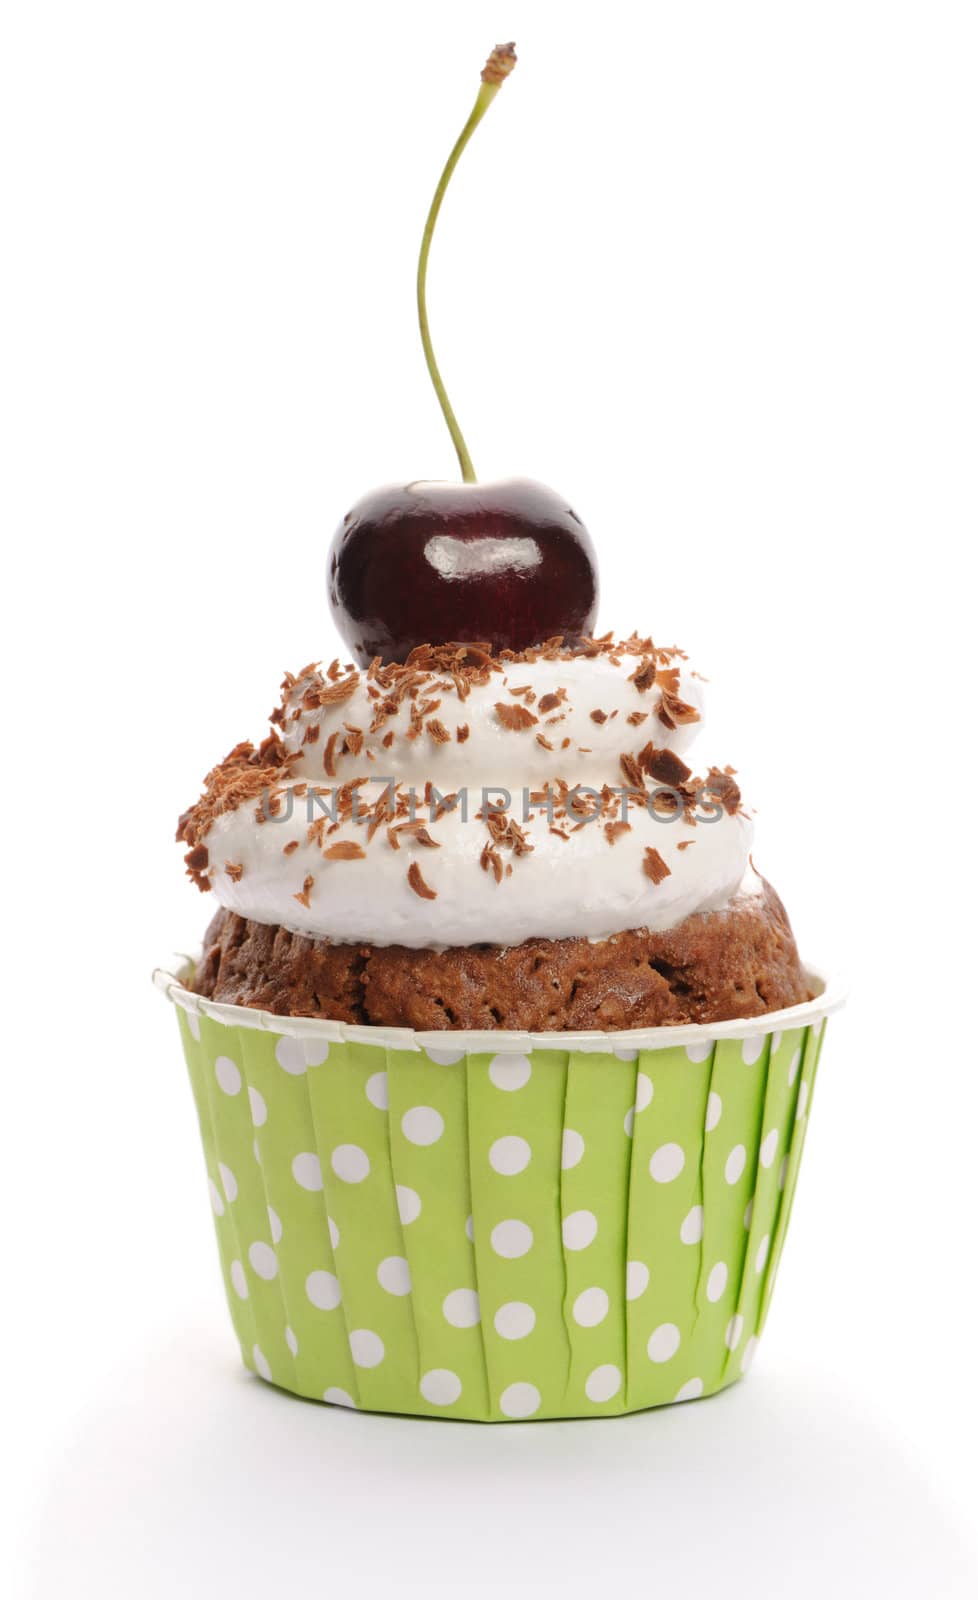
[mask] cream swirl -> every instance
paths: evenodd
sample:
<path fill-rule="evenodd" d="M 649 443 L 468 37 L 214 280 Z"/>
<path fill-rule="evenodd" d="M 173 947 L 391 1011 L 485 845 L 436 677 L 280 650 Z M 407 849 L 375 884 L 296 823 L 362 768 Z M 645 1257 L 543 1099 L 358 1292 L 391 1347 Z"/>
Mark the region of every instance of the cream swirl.
<path fill-rule="evenodd" d="M 532 937 L 600 939 L 633 927 L 662 931 L 698 912 L 720 909 L 735 895 L 747 868 L 752 832 L 731 776 L 712 768 L 703 788 L 682 758 L 702 720 L 701 683 L 677 651 L 654 651 L 649 641 L 634 639 L 581 652 L 548 650 L 492 660 L 475 652 L 418 652 L 402 667 L 305 669 L 286 680 L 273 734 L 260 751 L 241 745 L 209 777 L 204 797 L 180 824 L 191 872 L 226 908 L 312 938 L 427 948 L 474 944 L 513 945 Z"/>

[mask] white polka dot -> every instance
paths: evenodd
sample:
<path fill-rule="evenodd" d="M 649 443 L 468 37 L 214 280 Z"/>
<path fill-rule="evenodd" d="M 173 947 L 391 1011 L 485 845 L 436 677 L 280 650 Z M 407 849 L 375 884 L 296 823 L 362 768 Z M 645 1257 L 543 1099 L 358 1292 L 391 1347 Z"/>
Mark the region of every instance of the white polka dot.
<path fill-rule="evenodd" d="M 765 1168 L 770 1168 L 774 1161 L 777 1148 L 779 1133 L 775 1127 L 767 1133 L 762 1142 L 760 1149 L 760 1163 Z"/>
<path fill-rule="evenodd" d="M 372 1075 L 367 1081 L 365 1091 L 368 1101 L 376 1108 L 383 1111 L 388 1111 L 389 1105 L 387 1071 L 381 1071 Z"/>
<path fill-rule="evenodd" d="M 347 1392 L 340 1388 L 331 1386 L 324 1391 L 323 1399 L 329 1403 L 353 1409 L 357 1409 L 355 1401 Z"/>
<path fill-rule="evenodd" d="M 777 1030 L 771 1035 L 771 1052 L 772 1056 L 776 1054 L 782 1042 L 783 1035 L 781 1031 Z"/>
<path fill-rule="evenodd" d="M 585 1149 L 585 1143 L 581 1135 L 572 1129 L 564 1129 L 562 1139 L 561 1166 L 565 1170 L 575 1167 L 582 1159 Z"/>
<path fill-rule="evenodd" d="M 679 1403 L 700 1398 L 704 1390 L 703 1380 L 695 1376 L 680 1387 L 675 1396 L 675 1402 Z"/>
<path fill-rule="evenodd" d="M 531 1249 L 533 1242 L 533 1234 L 531 1228 L 524 1222 L 514 1219 L 508 1219 L 497 1224 L 493 1229 L 490 1236 L 491 1245 L 496 1254 L 507 1259 L 515 1259 L 523 1256 Z"/>
<path fill-rule="evenodd" d="M 401 1122 L 402 1131 L 406 1139 L 413 1144 L 424 1147 L 432 1145 L 440 1139 L 444 1130 L 444 1120 L 438 1111 L 428 1106 L 416 1106 L 407 1111 L 403 1116 Z"/>
<path fill-rule="evenodd" d="M 275 1252 L 270 1245 L 262 1241 L 256 1241 L 250 1246 L 248 1254 L 250 1264 L 257 1275 L 266 1281 L 271 1281 L 276 1277 L 278 1270 L 278 1264 Z"/>
<path fill-rule="evenodd" d="M 500 1054 L 494 1056 L 489 1066 L 489 1077 L 495 1087 L 508 1092 L 519 1090 L 529 1081 L 531 1074 L 531 1062 L 525 1054 Z"/>
<path fill-rule="evenodd" d="M 650 1361 L 661 1364 L 669 1361 L 679 1349 L 680 1341 L 680 1331 L 674 1323 L 663 1323 L 656 1328 L 649 1339 L 647 1349 Z"/>
<path fill-rule="evenodd" d="M 724 1168 L 726 1182 L 731 1185 L 735 1184 L 740 1178 L 744 1171 L 746 1163 L 746 1150 L 744 1144 L 738 1144 L 731 1149 Z"/>
<path fill-rule="evenodd" d="M 346 1183 L 357 1184 L 363 1181 L 369 1174 L 371 1169 L 369 1159 L 365 1151 L 356 1144 L 343 1144 L 336 1147 L 331 1156 L 331 1165 L 336 1176 Z"/>
<path fill-rule="evenodd" d="M 714 1091 L 709 1091 L 705 1119 L 705 1130 L 708 1132 L 713 1130 L 719 1122 L 722 1114 L 722 1100 L 719 1094 Z"/>
<path fill-rule="evenodd" d="M 796 1118 L 800 1120 L 806 1115 L 809 1091 L 809 1086 L 807 1081 L 802 1081 L 799 1090 L 797 1104 Z"/>
<path fill-rule="evenodd" d="M 682 1222 L 680 1229 L 680 1239 L 684 1244 L 691 1245 L 699 1243 L 703 1236 L 704 1228 L 704 1210 L 702 1205 L 698 1204 L 692 1207 Z"/>
<path fill-rule="evenodd" d="M 339 1306 L 342 1299 L 341 1287 L 335 1275 L 323 1269 L 317 1269 L 309 1274 L 306 1280 L 306 1294 L 312 1305 L 321 1310 L 329 1311 Z"/>
<path fill-rule="evenodd" d="M 257 1373 L 262 1378 L 267 1381 L 271 1381 L 272 1375 L 268 1361 L 258 1344 L 253 1346 L 252 1353 L 253 1359 Z"/>
<path fill-rule="evenodd" d="M 581 1327 L 593 1327 L 599 1325 L 607 1315 L 610 1303 L 608 1294 L 601 1287 L 591 1287 L 581 1292 L 574 1301 L 573 1308 L 574 1319 Z"/>
<path fill-rule="evenodd" d="M 243 1266 L 240 1260 L 236 1259 L 230 1265 L 230 1278 L 235 1291 L 242 1300 L 247 1299 L 249 1294 L 248 1284 Z"/>
<path fill-rule="evenodd" d="M 757 1346 L 758 1341 L 756 1336 L 751 1336 L 748 1340 L 745 1346 L 741 1362 L 741 1372 L 746 1374 L 750 1368 L 753 1361 Z"/>
<path fill-rule="evenodd" d="M 635 1260 L 627 1262 L 626 1273 L 626 1297 L 629 1301 L 641 1298 L 648 1286 L 650 1278 L 649 1269 L 644 1262 Z"/>
<path fill-rule="evenodd" d="M 632 1139 L 634 1130 L 634 1125 L 635 1109 L 634 1106 L 629 1108 L 624 1117 L 624 1130 L 627 1137 Z"/>
<path fill-rule="evenodd" d="M 628 1063 L 637 1060 L 639 1052 L 636 1048 L 623 1048 L 615 1047 L 612 1052 L 619 1061 Z"/>
<path fill-rule="evenodd" d="M 638 1072 L 636 1083 L 635 1112 L 640 1113 L 647 1108 L 652 1101 L 654 1093 L 654 1086 L 652 1081 L 644 1072 Z"/>
<path fill-rule="evenodd" d="M 788 1074 L 788 1081 L 789 1087 L 793 1085 L 801 1063 L 802 1053 L 800 1045 L 795 1051 L 790 1062 Z"/>
<path fill-rule="evenodd" d="M 480 1320 L 480 1308 L 479 1295 L 474 1289 L 461 1288 L 450 1292 L 444 1299 L 442 1307 L 444 1318 L 452 1326 L 460 1329 L 476 1326 Z"/>
<path fill-rule="evenodd" d="M 278 1064 L 288 1073 L 292 1075 L 303 1075 L 306 1070 L 305 1054 L 300 1041 L 296 1039 L 281 1036 L 276 1046 L 275 1053 Z"/>
<path fill-rule="evenodd" d="M 777 1181 L 779 1190 L 783 1190 L 784 1188 L 787 1174 L 788 1156 L 784 1155 L 780 1164 Z"/>
<path fill-rule="evenodd" d="M 744 1214 L 743 1223 L 745 1230 L 749 1231 L 752 1219 L 754 1196 L 748 1201 Z"/>
<path fill-rule="evenodd" d="M 233 1171 L 223 1163 L 219 1163 L 218 1168 L 227 1202 L 232 1202 L 237 1198 L 238 1190 L 238 1185 Z"/>
<path fill-rule="evenodd" d="M 532 1153 L 529 1143 L 520 1136 L 512 1135 L 502 1137 L 494 1142 L 489 1151 L 489 1161 L 494 1171 L 501 1175 L 515 1175 L 525 1170 L 530 1161 Z"/>
<path fill-rule="evenodd" d="M 453 1048 L 439 1048 L 425 1047 L 425 1053 L 432 1062 L 438 1065 L 448 1066 L 456 1064 L 465 1058 L 465 1050 Z"/>
<path fill-rule="evenodd" d="M 622 1376 L 619 1368 L 613 1364 L 605 1364 L 594 1369 L 585 1381 L 585 1392 L 588 1399 L 595 1403 L 605 1403 L 616 1396 L 621 1387 Z"/>
<path fill-rule="evenodd" d="M 590 1245 L 596 1236 L 598 1229 L 597 1219 L 590 1210 L 582 1209 L 569 1214 L 563 1221 L 562 1228 L 563 1243 L 567 1249 L 575 1251 L 581 1250 Z"/>
<path fill-rule="evenodd" d="M 332 1247 L 335 1251 L 340 1242 L 340 1231 L 332 1216 L 327 1216 L 327 1223 Z"/>
<path fill-rule="evenodd" d="M 383 1361 L 385 1353 L 384 1343 L 376 1332 L 366 1329 L 354 1329 L 348 1337 L 353 1361 L 356 1366 L 367 1369 L 376 1367 Z"/>
<path fill-rule="evenodd" d="M 762 1273 L 767 1262 L 770 1246 L 770 1235 L 766 1234 L 763 1238 L 758 1248 L 755 1259 L 755 1269 L 758 1274 Z"/>
<path fill-rule="evenodd" d="M 208 1178 L 208 1187 L 212 1209 L 217 1217 L 223 1216 L 225 1209 L 224 1200 L 213 1179 Z"/>
<path fill-rule="evenodd" d="M 328 1041 L 309 1036 L 305 1036 L 300 1042 L 306 1066 L 311 1067 L 321 1065 L 328 1059 L 330 1052 L 330 1045 Z"/>
<path fill-rule="evenodd" d="M 200 1020 L 198 1015 L 194 1012 L 186 1010 L 185 1014 L 187 1025 L 191 1035 L 195 1041 L 199 1042 L 200 1038 Z"/>
<path fill-rule="evenodd" d="M 707 1299 L 711 1302 L 716 1302 L 722 1297 L 728 1281 L 728 1269 L 725 1262 L 719 1261 L 712 1268 L 708 1277 L 706 1289 Z"/>
<path fill-rule="evenodd" d="M 267 1119 L 267 1107 L 264 1098 L 256 1088 L 249 1087 L 248 1092 L 252 1122 L 255 1127 L 263 1126 Z"/>
<path fill-rule="evenodd" d="M 742 1336 L 744 1324 L 744 1317 L 738 1313 L 731 1318 L 727 1326 L 725 1334 L 725 1344 L 730 1351 L 735 1350 Z"/>
<path fill-rule="evenodd" d="M 278 1244 L 282 1238 L 283 1230 L 282 1224 L 278 1214 L 271 1206 L 267 1206 L 267 1211 L 271 1235 L 273 1244 Z"/>
<path fill-rule="evenodd" d="M 298 1354 L 298 1342 L 295 1334 L 290 1326 L 286 1326 L 284 1332 L 285 1341 L 290 1352 L 295 1358 Z"/>
<path fill-rule="evenodd" d="M 529 1304 L 517 1300 L 501 1305 L 496 1312 L 493 1321 L 496 1332 L 503 1338 L 512 1341 L 520 1340 L 528 1336 L 534 1330 L 536 1319 L 535 1312 Z"/>
<path fill-rule="evenodd" d="M 660 1146 L 651 1157 L 649 1165 L 650 1174 L 655 1181 L 661 1183 L 671 1182 L 682 1172 L 685 1162 L 685 1153 L 679 1144 L 672 1142 Z"/>
<path fill-rule="evenodd" d="M 474 1219 L 471 1214 L 466 1218 L 465 1231 L 467 1237 L 470 1242 L 474 1242 Z"/>
<path fill-rule="evenodd" d="M 523 1419 L 534 1415 L 541 1405 L 541 1395 L 535 1385 L 525 1382 L 517 1382 L 507 1387 L 500 1397 L 500 1409 L 505 1416 L 514 1419 Z"/>
<path fill-rule="evenodd" d="M 692 1063 L 701 1063 L 708 1059 L 714 1048 L 714 1043 L 711 1039 L 690 1044 L 686 1046 L 686 1056 Z"/>
<path fill-rule="evenodd" d="M 748 1065 L 755 1064 L 764 1051 L 765 1037 L 762 1033 L 743 1040 L 741 1052 L 744 1063 Z"/>
<path fill-rule="evenodd" d="M 420 1382 L 421 1394 L 430 1404 L 440 1406 L 452 1405 L 462 1394 L 462 1384 L 457 1374 L 447 1369 L 432 1369 L 423 1375 Z"/>
<path fill-rule="evenodd" d="M 219 1056 L 215 1062 L 215 1072 L 217 1083 L 224 1093 L 230 1096 L 238 1095 L 242 1085 L 242 1079 L 240 1070 L 234 1061 L 225 1056 Z"/>
<path fill-rule="evenodd" d="M 399 1216 L 401 1223 L 406 1226 L 415 1221 L 421 1213 L 422 1207 L 421 1199 L 414 1189 L 404 1185 L 396 1185 L 396 1199 Z"/>
<path fill-rule="evenodd" d="M 323 1181 L 321 1167 L 318 1155 L 313 1152 L 302 1152 L 293 1158 L 291 1169 L 295 1182 L 304 1189 L 312 1193 L 323 1189 Z"/>
<path fill-rule="evenodd" d="M 380 1284 L 389 1294 L 396 1296 L 405 1296 L 411 1292 L 411 1278 L 409 1264 L 405 1257 L 398 1256 L 390 1256 L 381 1261 L 377 1270 L 377 1277 Z"/>

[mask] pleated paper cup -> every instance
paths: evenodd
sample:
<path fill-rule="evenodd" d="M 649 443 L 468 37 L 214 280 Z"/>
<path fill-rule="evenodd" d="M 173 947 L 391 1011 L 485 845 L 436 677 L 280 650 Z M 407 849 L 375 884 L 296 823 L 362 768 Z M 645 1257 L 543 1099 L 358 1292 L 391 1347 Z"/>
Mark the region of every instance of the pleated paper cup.
<path fill-rule="evenodd" d="M 826 1017 L 843 999 L 839 988 L 810 973 L 814 1001 L 751 1021 L 609 1033 L 420 1032 L 284 1017 L 206 1000 L 187 990 L 190 966 L 154 977 L 176 1007 L 199 1120 L 227 1299 L 245 1364 L 267 1381 L 303 1396 L 367 1410 L 490 1421 L 612 1415 L 713 1394 L 747 1372 L 765 1322 L 796 1185 Z"/>

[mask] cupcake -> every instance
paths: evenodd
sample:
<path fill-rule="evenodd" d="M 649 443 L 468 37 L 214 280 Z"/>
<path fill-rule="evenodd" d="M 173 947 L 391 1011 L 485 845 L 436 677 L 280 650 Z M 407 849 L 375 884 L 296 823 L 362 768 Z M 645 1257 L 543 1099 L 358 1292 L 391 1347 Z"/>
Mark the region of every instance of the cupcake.
<path fill-rule="evenodd" d="M 681 652 L 642 633 L 595 635 L 599 587 L 594 545 L 571 505 L 528 480 L 480 485 L 433 358 L 424 299 L 428 249 L 446 183 L 467 141 L 516 61 L 510 45 L 489 56 L 474 108 L 440 181 L 424 233 L 418 279 L 421 341 L 462 469 L 462 484 L 418 482 L 372 492 L 344 517 L 329 555 L 327 592 L 351 658 L 287 675 L 262 742 L 239 742 L 211 772 L 176 830 L 190 878 L 217 903 L 198 958 L 155 975 L 176 1009 L 197 1110 L 227 1298 L 244 1363 L 265 1380 L 309 1398 L 369 1410 L 492 1421 L 613 1415 L 715 1393 L 747 1372 L 766 1318 L 795 1190 L 825 1022 L 839 994 L 801 961 L 783 904 L 751 862 L 753 828 L 734 769 L 699 758 L 704 683 Z"/>

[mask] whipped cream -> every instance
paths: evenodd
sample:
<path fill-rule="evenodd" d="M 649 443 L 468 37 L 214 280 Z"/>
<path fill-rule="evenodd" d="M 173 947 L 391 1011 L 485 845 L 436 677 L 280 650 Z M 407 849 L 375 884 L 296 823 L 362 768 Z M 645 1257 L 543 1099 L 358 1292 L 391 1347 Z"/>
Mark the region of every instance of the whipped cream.
<path fill-rule="evenodd" d="M 657 805 L 646 797 L 660 787 L 663 751 L 682 760 L 702 722 L 702 683 L 676 652 L 655 652 L 635 640 L 589 655 L 552 653 L 446 671 L 442 661 L 367 671 L 310 668 L 285 683 L 270 750 L 234 755 L 214 773 L 186 832 L 195 877 L 233 912 L 313 938 L 428 948 L 488 943 L 508 947 L 533 937 L 600 939 L 631 928 L 666 930 L 693 914 L 723 908 L 738 893 L 747 872 L 753 830 L 734 785 L 722 804 L 705 795 L 692 803 L 695 775 L 680 776 L 686 804 Z"/>
<path fill-rule="evenodd" d="M 324 752 L 331 735 L 336 735 L 332 759 L 335 776 L 342 782 L 363 774 L 382 774 L 421 788 L 430 778 L 440 789 L 490 785 L 516 790 L 553 781 L 556 777 L 596 787 L 622 783 L 621 754 L 641 748 L 649 740 L 682 754 L 698 732 L 703 708 L 702 682 L 677 658 L 678 695 L 696 717 L 669 730 L 657 719 L 663 692 L 658 684 L 643 692 L 629 678 L 639 663 L 630 656 L 616 666 L 607 655 L 506 663 L 460 700 L 455 684 L 443 674 L 434 674 L 434 687 L 426 685 L 421 703 L 435 706 L 422 719 L 421 732 L 412 732 L 411 711 L 419 703 L 405 698 L 374 732 L 369 731 L 377 718 L 377 700 L 370 695 L 370 682 L 361 671 L 349 697 L 338 703 L 304 707 L 304 696 L 321 681 L 316 674 L 303 674 L 284 694 L 283 744 L 299 755 L 291 776 L 324 783 Z M 535 719 L 524 729 L 509 729 L 495 708 L 502 703 Z M 355 754 L 343 749 L 350 725 L 363 732 L 363 745 L 354 737 Z M 533 699 L 516 692 L 528 686 Z"/>

